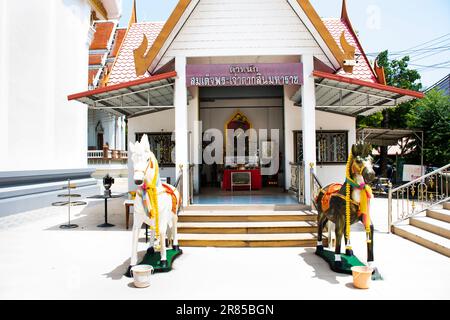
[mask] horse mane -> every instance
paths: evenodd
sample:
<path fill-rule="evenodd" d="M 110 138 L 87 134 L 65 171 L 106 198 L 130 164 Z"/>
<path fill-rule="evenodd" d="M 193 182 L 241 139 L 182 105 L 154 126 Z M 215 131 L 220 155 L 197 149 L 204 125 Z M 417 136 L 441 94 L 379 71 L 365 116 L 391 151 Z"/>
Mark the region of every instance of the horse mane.
<path fill-rule="evenodd" d="M 156 186 L 161 186 L 161 183 L 159 169 L 158 161 L 157 161 L 156 157 L 152 151 L 150 151 L 150 160 L 149 158 L 150 164 L 150 168 L 155 169 L 155 173 L 157 170 Z M 152 178 L 153 180 L 153 177 Z"/>
<path fill-rule="evenodd" d="M 354 157 L 360 156 L 364 158 L 370 155 L 372 150 L 372 146 L 369 144 L 361 143 L 357 143 L 352 146 L 352 153 Z"/>

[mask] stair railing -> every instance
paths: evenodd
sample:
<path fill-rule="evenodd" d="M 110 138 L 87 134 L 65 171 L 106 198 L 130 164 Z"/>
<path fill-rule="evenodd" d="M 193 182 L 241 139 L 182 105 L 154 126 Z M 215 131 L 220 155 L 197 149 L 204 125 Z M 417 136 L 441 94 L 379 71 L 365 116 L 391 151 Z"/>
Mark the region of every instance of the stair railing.
<path fill-rule="evenodd" d="M 450 200 L 449 196 L 450 164 L 447 165 L 405 184 L 393 189 L 390 183 L 388 193 L 388 232 L 392 232 L 392 225 L 408 219 L 438 204 Z"/>
<path fill-rule="evenodd" d="M 311 163 L 310 166 L 310 189 L 311 203 L 317 210 L 316 203 L 316 199 L 319 194 L 321 189 L 322 189 L 322 185 L 319 180 L 317 176 L 314 171 L 314 164 Z"/>
<path fill-rule="evenodd" d="M 182 197 L 183 197 L 184 179 L 183 170 L 183 166 L 181 163 L 179 166 L 179 172 L 178 177 L 175 184 L 175 187 L 178 191 L 181 196 Z M 181 206 L 183 207 L 183 202 L 181 202 Z"/>
<path fill-rule="evenodd" d="M 191 204 L 191 206 L 194 202 L 194 173 L 195 165 L 191 164 L 189 166 L 189 204 Z"/>
<path fill-rule="evenodd" d="M 311 208 L 317 210 L 318 210 L 316 200 L 320 192 L 323 187 L 314 171 L 314 164 L 310 163 L 310 177 L 311 199 Z M 335 225 L 330 219 L 327 224 L 326 228 L 324 228 L 323 232 L 327 232 L 328 247 L 331 251 L 335 246 L 335 242 L 336 242 L 334 230 L 335 230 Z"/>
<path fill-rule="evenodd" d="M 290 162 L 291 172 L 291 184 L 289 188 L 289 190 L 295 192 L 298 202 L 302 204 L 305 204 L 305 191 L 304 193 L 305 186 L 304 171 L 304 167 L 303 163 L 296 163 Z"/>
<path fill-rule="evenodd" d="M 192 205 L 193 204 L 194 196 L 194 170 L 195 166 L 191 164 L 187 164 L 188 168 L 188 179 L 189 180 L 185 179 L 184 173 L 183 166 L 181 163 L 179 166 L 179 171 L 178 178 L 175 185 L 181 196 L 183 196 L 183 192 L 184 188 L 188 188 L 189 190 L 189 196 L 188 203 Z"/>

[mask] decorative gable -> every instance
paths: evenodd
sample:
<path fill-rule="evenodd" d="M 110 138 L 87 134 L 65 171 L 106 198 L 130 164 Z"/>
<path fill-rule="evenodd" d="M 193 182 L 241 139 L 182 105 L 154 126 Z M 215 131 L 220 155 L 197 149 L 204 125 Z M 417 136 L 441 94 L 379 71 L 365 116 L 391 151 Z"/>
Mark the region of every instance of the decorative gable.
<path fill-rule="evenodd" d="M 338 69 L 343 62 L 344 54 L 307 0 L 248 0 L 244 1 L 230 0 L 181 0 L 177 6 L 151 48 L 145 36 L 140 47 L 134 50 L 136 70 L 137 74 L 144 74 L 147 70 L 152 73 L 178 55 L 190 57 L 249 56 L 271 56 L 311 54 L 333 69 Z"/>

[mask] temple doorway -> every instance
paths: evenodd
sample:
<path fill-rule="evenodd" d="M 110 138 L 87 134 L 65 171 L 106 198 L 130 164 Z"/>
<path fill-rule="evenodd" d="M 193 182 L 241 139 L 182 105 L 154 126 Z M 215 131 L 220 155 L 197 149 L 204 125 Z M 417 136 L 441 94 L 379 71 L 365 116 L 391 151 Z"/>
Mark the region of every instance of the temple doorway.
<path fill-rule="evenodd" d="M 284 124 L 283 87 L 220 87 L 200 88 L 199 119 L 202 123 L 203 141 L 202 150 L 204 154 L 211 149 L 211 143 L 215 142 L 214 133 L 222 132 L 222 139 L 223 151 L 219 163 L 209 163 L 204 156 L 198 170 L 199 188 L 198 193 L 194 198 L 194 204 L 289 204 L 298 203 L 295 197 L 286 191 L 285 180 L 284 155 Z"/>

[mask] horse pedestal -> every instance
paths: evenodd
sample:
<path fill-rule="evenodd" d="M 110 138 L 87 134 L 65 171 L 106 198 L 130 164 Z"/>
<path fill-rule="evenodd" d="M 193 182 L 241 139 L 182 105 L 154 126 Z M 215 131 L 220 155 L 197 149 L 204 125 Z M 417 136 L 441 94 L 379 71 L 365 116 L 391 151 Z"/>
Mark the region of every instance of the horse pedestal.
<path fill-rule="evenodd" d="M 149 265 L 153 267 L 153 273 L 167 272 L 171 271 L 173 264 L 174 260 L 182 254 L 182 250 L 178 247 L 179 248 L 169 249 L 166 252 L 167 257 L 167 261 L 160 261 L 161 257 L 160 252 L 156 251 L 151 252 L 150 250 L 147 251 L 142 261 L 137 265 Z M 130 266 L 126 272 L 125 276 L 130 277 L 132 276 L 130 272 L 132 266 Z"/>
<path fill-rule="evenodd" d="M 352 255 L 348 255 L 342 254 L 340 255 L 341 259 L 340 264 L 335 264 L 335 252 L 325 249 L 321 250 L 317 250 L 315 254 L 322 258 L 328 263 L 330 267 L 334 272 L 347 274 L 352 275 L 352 269 L 350 268 L 360 266 L 362 267 L 366 265 L 360 261 L 356 256 Z"/>

